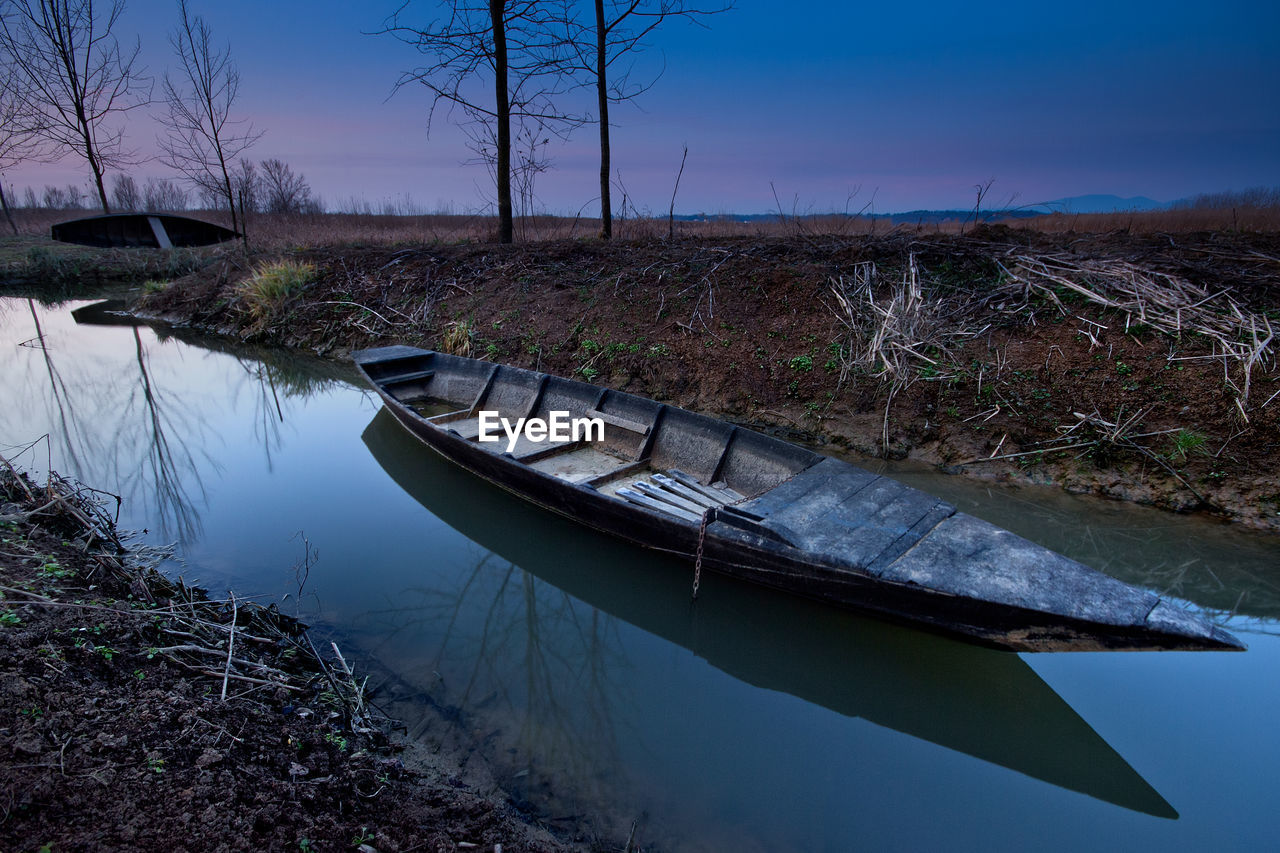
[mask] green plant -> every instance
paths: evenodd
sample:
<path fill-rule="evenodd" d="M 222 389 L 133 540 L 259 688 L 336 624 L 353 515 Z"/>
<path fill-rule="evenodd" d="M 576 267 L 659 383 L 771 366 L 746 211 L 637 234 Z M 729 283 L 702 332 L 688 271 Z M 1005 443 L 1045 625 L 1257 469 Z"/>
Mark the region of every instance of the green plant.
<path fill-rule="evenodd" d="M 1133 368 L 1121 361 L 1117 361 L 1115 365 L 1116 372 L 1122 375 L 1127 376 L 1133 374 Z"/>
<path fill-rule="evenodd" d="M 788 363 L 789 367 L 793 370 L 803 371 L 807 372 L 812 370 L 814 362 L 812 357 L 808 355 L 802 355 L 792 358 Z"/>
<path fill-rule="evenodd" d="M 324 740 L 329 743 L 337 747 L 339 751 L 345 752 L 348 746 L 348 741 L 343 735 L 331 732 L 324 735 Z"/>
<path fill-rule="evenodd" d="M 259 319 L 268 316 L 278 310 L 289 297 L 298 292 L 314 280 L 316 271 L 315 264 L 290 260 L 281 260 L 262 264 L 246 279 L 237 285 L 237 293 L 247 306 L 251 315 Z"/>
<path fill-rule="evenodd" d="M 147 759 L 147 767 L 153 772 L 157 774 L 161 774 L 165 772 L 165 759 L 157 757 L 151 757 Z"/>
<path fill-rule="evenodd" d="M 22 624 L 21 618 L 14 613 L 7 611 L 3 613 L 0 613 L 0 626 L 7 627 L 16 626 Z"/>
<path fill-rule="evenodd" d="M 1207 442 L 1207 437 L 1195 431 L 1182 428 L 1172 435 L 1172 447 L 1168 455 L 1169 459 L 1176 459 L 1185 460 L 1190 452 L 1203 452 L 1203 445 Z"/>
<path fill-rule="evenodd" d="M 73 570 L 61 567 L 55 557 L 45 557 L 45 561 L 38 567 L 37 571 L 41 574 L 45 576 L 59 579 L 63 579 L 74 574 Z"/>
<path fill-rule="evenodd" d="M 376 836 L 368 831 L 367 827 L 362 826 L 357 834 L 353 836 L 351 843 L 353 847 L 359 847 L 375 840 Z"/>
<path fill-rule="evenodd" d="M 599 370 L 589 365 L 584 365 L 576 371 L 588 381 L 592 381 L 595 377 L 599 375 Z"/>

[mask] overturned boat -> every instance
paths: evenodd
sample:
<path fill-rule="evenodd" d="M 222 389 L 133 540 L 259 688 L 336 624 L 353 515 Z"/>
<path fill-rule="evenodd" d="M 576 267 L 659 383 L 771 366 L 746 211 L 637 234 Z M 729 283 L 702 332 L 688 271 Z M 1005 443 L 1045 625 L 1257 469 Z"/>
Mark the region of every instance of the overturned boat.
<path fill-rule="evenodd" d="M 104 214 L 53 224 L 51 231 L 52 240 L 104 248 L 125 247 L 163 248 L 207 246 L 234 239 L 240 236 L 237 232 L 219 225 L 188 217 L 171 214 L 141 213 Z"/>
<path fill-rule="evenodd" d="M 422 441 L 462 467 L 537 504 L 605 532 L 694 561 L 694 585 L 703 569 L 998 647 L 1020 651 L 1131 649 L 1237 650 L 1244 645 L 1217 626 L 1154 593 L 1133 587 L 962 512 L 940 499 L 842 461 L 728 423 L 637 396 L 532 371 L 410 347 L 396 346 L 359 351 L 352 358 L 397 419 Z M 588 425 L 581 430 L 555 428 L 568 422 Z"/>

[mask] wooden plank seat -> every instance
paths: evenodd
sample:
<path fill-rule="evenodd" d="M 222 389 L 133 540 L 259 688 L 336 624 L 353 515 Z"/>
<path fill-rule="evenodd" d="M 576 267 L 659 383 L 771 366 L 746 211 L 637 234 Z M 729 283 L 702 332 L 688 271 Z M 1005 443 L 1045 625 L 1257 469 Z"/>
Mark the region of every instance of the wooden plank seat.
<path fill-rule="evenodd" d="M 722 484 L 703 485 L 694 478 L 678 469 L 671 469 L 666 474 L 654 473 L 647 479 L 639 479 L 616 491 L 616 495 L 631 503 L 668 514 L 687 521 L 700 522 L 704 513 L 709 509 L 724 507 L 741 500 L 744 496 Z"/>

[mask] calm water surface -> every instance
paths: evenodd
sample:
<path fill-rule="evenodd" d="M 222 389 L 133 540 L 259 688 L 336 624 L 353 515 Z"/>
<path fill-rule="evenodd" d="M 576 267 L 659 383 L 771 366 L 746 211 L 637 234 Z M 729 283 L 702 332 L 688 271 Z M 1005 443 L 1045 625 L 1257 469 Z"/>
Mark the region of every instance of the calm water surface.
<path fill-rule="evenodd" d="M 149 543 L 177 545 L 166 570 L 212 588 L 277 600 L 328 627 L 376 678 L 380 700 L 428 740 L 439 736 L 442 711 L 507 789 L 551 821 L 586 817 L 600 831 L 624 838 L 636 819 L 638 842 L 672 850 L 1271 850 L 1280 836 L 1275 780 L 1280 763 L 1280 541 L 1206 521 L 1031 489 L 996 489 L 905 467 L 888 472 L 1123 579 L 1174 595 L 1210 612 L 1251 646 L 1247 653 L 1100 653 L 1024 656 L 989 651 L 711 578 L 691 606 L 689 567 L 612 541 L 530 507 L 448 465 L 407 435 L 342 365 L 131 326 L 78 323 L 71 312 L 86 305 L 0 297 L 0 443 L 8 454 L 47 435 L 21 457 L 30 468 L 53 467 L 122 497 L 121 524 Z M 305 539 L 319 554 L 297 596 Z"/>

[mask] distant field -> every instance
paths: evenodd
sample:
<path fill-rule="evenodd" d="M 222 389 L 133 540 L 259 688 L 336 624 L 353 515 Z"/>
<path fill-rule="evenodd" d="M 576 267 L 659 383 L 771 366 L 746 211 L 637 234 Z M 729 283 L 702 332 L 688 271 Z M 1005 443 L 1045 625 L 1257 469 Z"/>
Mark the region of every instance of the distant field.
<path fill-rule="evenodd" d="M 319 214 L 254 214 L 249 221 L 249 237 L 254 248 L 267 249 L 343 244 L 384 245 L 489 241 L 497 236 L 496 218 L 482 215 L 404 215 L 323 213 Z M 973 230 L 973 218 L 890 226 L 882 218 L 833 216 L 781 217 L 775 220 L 735 221 L 726 217 L 703 221 L 669 221 L 661 218 L 614 219 L 614 235 L 619 240 L 645 240 L 673 235 L 680 237 L 798 237 L 843 236 L 910 232 L 956 234 Z M 1005 218 L 983 215 L 984 224 L 1045 233 L 1103 233 L 1119 231 L 1133 233 L 1182 233 L 1212 231 L 1255 232 L 1280 232 L 1280 206 L 1244 206 L 1206 209 L 1195 208 L 1164 211 L 1098 214 L 1049 214 L 1027 218 Z M 540 216 L 516 220 L 516 239 L 521 242 L 589 238 L 598 234 L 599 221 L 591 218 Z M 13 212 L 21 232 L 30 236 L 48 235 L 52 223 L 94 214 L 90 211 L 76 210 L 19 209 Z M 184 211 L 186 215 L 229 226 L 228 216 L 217 211 Z"/>

